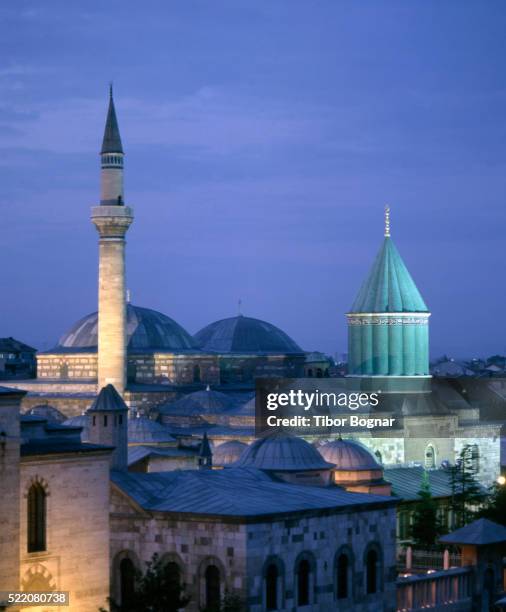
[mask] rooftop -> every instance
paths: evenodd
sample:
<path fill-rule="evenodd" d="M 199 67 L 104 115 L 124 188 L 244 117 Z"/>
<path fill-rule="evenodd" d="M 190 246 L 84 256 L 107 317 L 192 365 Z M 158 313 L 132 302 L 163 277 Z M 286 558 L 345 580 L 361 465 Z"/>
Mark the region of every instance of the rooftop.
<path fill-rule="evenodd" d="M 177 352 L 193 352 L 198 351 L 198 346 L 192 337 L 177 322 L 165 315 L 152 309 L 144 308 L 127 304 L 127 335 L 128 351 L 133 352 L 143 352 L 155 350 Z M 78 321 L 61 337 L 57 346 L 46 353 L 61 352 L 82 352 L 86 351 L 93 352 L 97 351 L 98 335 L 98 313 L 94 312 L 87 315 Z"/>
<path fill-rule="evenodd" d="M 235 317 L 220 320 L 210 324 L 202 329 L 194 336 L 196 341 L 203 350 L 218 353 L 252 354 L 303 354 L 303 350 L 283 331 L 270 323 L 253 318 L 240 315 Z"/>
<path fill-rule="evenodd" d="M 416 285 L 391 238 L 387 235 L 375 260 L 371 270 L 360 290 L 351 308 L 349 313 L 400 313 L 404 312 L 413 313 L 420 312 L 427 313 L 428 309 Z"/>
<path fill-rule="evenodd" d="M 213 516 L 222 516 L 252 518 L 285 513 L 315 511 L 324 509 L 336 510 L 368 508 L 372 506 L 385 507 L 395 505 L 397 500 L 381 496 L 346 492 L 338 487 L 308 487 L 277 482 L 261 471 L 254 469 L 237 469 L 232 468 L 225 470 L 194 470 L 151 473 L 137 473 L 113 471 L 111 477 L 114 484 L 144 509 L 150 511 L 182 513 Z"/>
<path fill-rule="evenodd" d="M 290 434 L 284 431 L 278 430 L 259 438 L 246 448 L 240 458 L 233 466 L 238 467 L 253 467 L 264 470 L 275 471 L 295 471 L 328 470 L 335 466 L 324 460 L 315 447 L 303 439 Z"/>
<path fill-rule="evenodd" d="M 506 542 L 506 527 L 493 522 L 487 519 L 481 518 L 455 531 L 440 538 L 441 542 L 453 544 L 475 545 L 475 546 L 492 544 Z"/>

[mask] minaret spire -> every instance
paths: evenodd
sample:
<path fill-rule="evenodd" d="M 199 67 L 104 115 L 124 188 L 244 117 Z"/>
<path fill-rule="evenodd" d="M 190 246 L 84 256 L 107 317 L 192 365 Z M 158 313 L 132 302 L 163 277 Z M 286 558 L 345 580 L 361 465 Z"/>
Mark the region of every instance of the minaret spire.
<path fill-rule="evenodd" d="M 126 332 L 125 239 L 127 231 L 133 220 L 133 210 L 124 204 L 123 191 L 123 152 L 116 115 L 111 84 L 109 90 L 109 104 L 103 142 L 101 152 L 101 194 L 100 205 L 92 208 L 92 221 L 99 232 L 99 279 L 98 314 L 98 390 L 111 383 L 121 396 L 124 392 L 126 381 L 126 357 L 127 353 Z"/>
<path fill-rule="evenodd" d="M 385 225 L 384 236 L 386 237 L 390 237 L 390 208 L 387 204 L 385 207 Z"/>

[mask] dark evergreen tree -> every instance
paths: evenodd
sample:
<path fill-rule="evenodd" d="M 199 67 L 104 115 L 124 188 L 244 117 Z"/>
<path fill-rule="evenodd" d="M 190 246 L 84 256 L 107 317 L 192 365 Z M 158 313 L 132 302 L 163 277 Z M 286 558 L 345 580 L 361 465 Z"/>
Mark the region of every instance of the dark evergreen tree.
<path fill-rule="evenodd" d="M 460 452 L 455 465 L 450 467 L 450 479 L 452 494 L 451 506 L 453 513 L 453 528 L 456 529 L 461 527 L 473 520 L 477 509 L 482 503 L 485 497 L 483 489 L 476 479 L 477 467 L 476 462 L 475 447 L 471 445 L 465 445 Z"/>
<path fill-rule="evenodd" d="M 438 538 L 443 532 L 442 526 L 437 514 L 437 505 L 431 494 L 428 471 L 424 471 L 421 482 L 421 487 L 418 493 L 420 500 L 416 506 L 410 531 L 410 535 L 415 546 L 425 548 L 433 546 Z"/>

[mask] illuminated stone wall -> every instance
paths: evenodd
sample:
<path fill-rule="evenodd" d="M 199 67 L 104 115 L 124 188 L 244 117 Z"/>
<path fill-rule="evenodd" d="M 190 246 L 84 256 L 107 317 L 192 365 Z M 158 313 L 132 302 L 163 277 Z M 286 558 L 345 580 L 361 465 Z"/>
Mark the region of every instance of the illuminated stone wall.
<path fill-rule="evenodd" d="M 279 559 L 285 569 L 283 584 L 283 610 L 295 609 L 295 564 L 301 553 L 309 553 L 315 560 L 314 574 L 316 598 L 308 609 L 317 612 L 327 612 L 336 608 L 335 591 L 335 556 L 340 546 L 345 543 L 349 545 L 356 559 L 353 574 L 355 597 L 346 601 L 346 609 L 360 612 L 395 609 L 395 578 L 396 574 L 395 541 L 396 517 L 394 508 L 328 512 L 321 516 L 310 515 L 245 523 L 240 520 L 211 519 L 195 516 L 186 520 L 169 513 L 156 513 L 153 517 L 143 516 L 124 495 L 113 488 L 111 514 L 112 596 L 118 598 L 120 593 L 119 564 L 127 555 L 137 567 L 145 567 L 144 563 L 155 553 L 179 564 L 190 601 L 185 610 L 189 612 L 197 612 L 205 606 L 204 572 L 207 565 L 213 563 L 220 568 L 222 591 L 233 590 L 245 600 L 249 612 L 262 612 L 266 609 L 264 573 L 266 560 L 273 557 Z M 383 552 L 382 574 L 383 591 L 374 595 L 366 595 L 363 557 L 369 544 L 379 544 Z"/>
<path fill-rule="evenodd" d="M 20 428 L 19 419 L 19 406 L 21 398 L 19 394 L 4 393 L 0 391 L 0 481 L 2 485 L 2 494 L 0 498 L 0 591 L 17 590 L 19 583 L 19 547 L 20 527 L 19 523 L 20 513 L 20 499 L 19 490 L 20 486 L 19 439 Z"/>
<path fill-rule="evenodd" d="M 45 455 L 41 457 L 24 457 L 21 466 L 21 536 L 20 540 L 21 562 L 21 583 L 24 588 L 41 585 L 60 590 L 70 591 L 70 609 L 74 612 L 95 612 L 106 604 L 109 588 L 109 454 L 88 455 L 71 456 Z M 47 495 L 47 552 L 27 553 L 27 493 L 32 482 L 36 481 L 42 485 Z"/>

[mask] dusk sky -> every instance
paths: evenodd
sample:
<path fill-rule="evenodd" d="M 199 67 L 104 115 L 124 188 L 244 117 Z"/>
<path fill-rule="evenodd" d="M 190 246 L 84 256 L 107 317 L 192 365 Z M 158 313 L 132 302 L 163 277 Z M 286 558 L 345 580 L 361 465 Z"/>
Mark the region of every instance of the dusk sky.
<path fill-rule="evenodd" d="M 506 99 L 506 2 L 454 0 L 347 0 L 219 0 L 40 2 L 4 1 L 0 7 L 0 336 L 13 336 L 40 349 L 51 348 L 74 321 L 97 308 L 97 233 L 90 221 L 90 208 L 99 202 L 99 154 L 107 107 L 108 83 L 113 80 L 116 106 L 125 154 L 125 201 L 134 207 L 135 221 L 127 236 L 128 283 L 134 304 L 160 310 L 194 333 L 213 320 L 235 315 L 241 298 L 243 313 L 279 325 L 305 349 L 337 353 L 346 351 L 346 312 L 350 307 L 383 241 L 383 207 L 391 205 L 392 236 L 431 311 L 431 353 L 471 357 L 505 351 Z"/>

